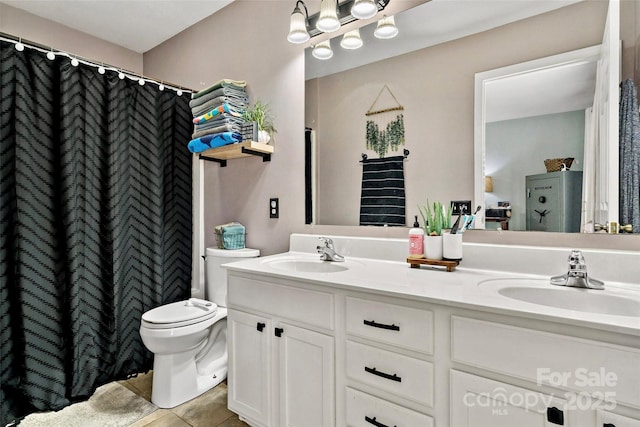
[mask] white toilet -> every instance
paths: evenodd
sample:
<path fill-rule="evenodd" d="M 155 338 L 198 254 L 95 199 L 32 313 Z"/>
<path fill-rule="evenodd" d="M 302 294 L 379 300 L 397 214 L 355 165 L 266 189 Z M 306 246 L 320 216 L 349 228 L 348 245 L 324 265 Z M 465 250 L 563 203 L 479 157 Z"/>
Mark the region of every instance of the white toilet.
<path fill-rule="evenodd" d="M 206 248 L 206 261 L 205 300 L 194 298 L 157 307 L 143 314 L 141 323 L 140 332 L 143 343 L 154 355 L 152 394 L 152 402 L 160 408 L 171 408 L 194 398 L 222 382 L 227 377 L 227 341 L 226 337 L 227 319 L 226 299 L 227 293 L 227 280 L 226 271 L 220 265 L 238 260 L 259 256 L 259 250 L 249 249 L 228 250 L 213 248 Z"/>

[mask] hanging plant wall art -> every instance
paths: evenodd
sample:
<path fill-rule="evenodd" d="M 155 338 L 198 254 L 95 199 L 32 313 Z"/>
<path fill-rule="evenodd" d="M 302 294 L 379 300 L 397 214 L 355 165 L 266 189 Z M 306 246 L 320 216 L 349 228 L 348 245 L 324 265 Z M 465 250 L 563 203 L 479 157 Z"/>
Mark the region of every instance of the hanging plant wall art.
<path fill-rule="evenodd" d="M 366 115 L 368 119 L 366 123 L 366 148 L 376 152 L 382 159 L 390 151 L 396 151 L 399 147 L 405 143 L 405 131 L 403 114 L 396 111 L 403 111 L 404 107 L 400 105 L 390 89 L 385 85 L 372 105 Z M 373 110 L 381 95 L 385 88 L 393 98 L 397 105 L 394 107 L 377 110 Z"/>
<path fill-rule="evenodd" d="M 389 122 L 384 130 L 381 131 L 378 124 L 372 120 L 367 120 L 366 127 L 366 148 L 376 152 L 382 159 L 389 150 L 394 151 L 398 150 L 399 147 L 405 143 L 405 133 L 403 115 L 399 114 L 396 119 Z"/>

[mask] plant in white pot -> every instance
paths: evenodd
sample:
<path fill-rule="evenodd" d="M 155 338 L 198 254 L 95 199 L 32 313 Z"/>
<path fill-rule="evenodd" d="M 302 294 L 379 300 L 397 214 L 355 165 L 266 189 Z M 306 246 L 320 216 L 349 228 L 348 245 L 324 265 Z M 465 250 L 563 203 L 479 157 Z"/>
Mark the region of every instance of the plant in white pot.
<path fill-rule="evenodd" d="M 446 210 L 441 202 L 434 202 L 432 206 L 427 199 L 427 203 L 424 207 L 418 206 L 420 213 L 422 217 L 425 231 L 424 244 L 425 255 L 427 259 L 440 260 L 443 258 L 442 248 L 442 230 L 450 227 L 451 209 Z"/>
<path fill-rule="evenodd" d="M 247 122 L 256 122 L 258 126 L 258 142 L 264 143 L 268 143 L 273 135 L 277 132 L 274 126 L 272 116 L 268 105 L 259 100 L 257 100 L 254 104 L 246 109 L 243 114 L 243 119 Z"/>

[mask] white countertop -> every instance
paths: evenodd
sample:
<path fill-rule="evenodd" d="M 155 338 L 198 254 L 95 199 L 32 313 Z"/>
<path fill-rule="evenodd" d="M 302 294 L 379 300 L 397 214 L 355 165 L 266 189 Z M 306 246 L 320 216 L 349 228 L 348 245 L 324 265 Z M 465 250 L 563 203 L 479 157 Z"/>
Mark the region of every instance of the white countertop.
<path fill-rule="evenodd" d="M 318 260 L 319 256 L 315 253 L 291 251 L 286 253 L 230 263 L 224 266 L 230 271 L 257 274 L 272 278 L 291 279 L 308 283 L 347 290 L 368 292 L 383 295 L 490 312 L 550 321 L 640 336 L 640 312 L 635 316 L 614 315 L 572 310 L 525 302 L 499 294 L 493 286 L 479 284 L 485 280 L 514 278 L 521 279 L 525 286 L 557 289 L 562 291 L 594 293 L 625 297 L 640 302 L 640 288 L 634 284 L 607 281 L 605 290 L 592 290 L 558 287 L 549 284 L 549 276 L 468 268 L 462 264 L 451 273 L 441 268 L 424 267 L 412 268 L 405 262 L 347 256 L 344 263 L 335 263 L 348 268 L 344 271 L 330 272 L 305 272 L 278 269 L 273 261 L 290 259 L 301 260 Z"/>

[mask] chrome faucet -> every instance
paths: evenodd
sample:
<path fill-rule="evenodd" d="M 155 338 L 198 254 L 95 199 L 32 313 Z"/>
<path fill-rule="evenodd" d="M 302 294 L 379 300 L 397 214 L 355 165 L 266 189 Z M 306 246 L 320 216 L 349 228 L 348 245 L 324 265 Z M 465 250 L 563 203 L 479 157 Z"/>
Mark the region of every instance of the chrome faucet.
<path fill-rule="evenodd" d="M 586 263 L 580 250 L 572 250 L 572 251 L 568 258 L 568 270 L 566 274 L 558 276 L 551 276 L 550 283 L 554 285 L 575 287 L 593 289 L 604 289 L 604 283 L 601 281 L 588 276 Z"/>
<path fill-rule="evenodd" d="M 336 252 L 333 243 L 332 239 L 325 237 L 319 237 L 322 244 L 317 246 L 317 251 L 320 255 L 320 260 L 325 261 L 344 262 L 344 257 Z"/>

